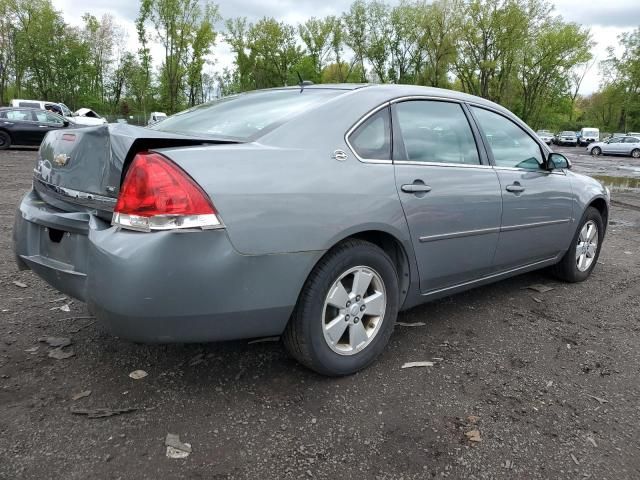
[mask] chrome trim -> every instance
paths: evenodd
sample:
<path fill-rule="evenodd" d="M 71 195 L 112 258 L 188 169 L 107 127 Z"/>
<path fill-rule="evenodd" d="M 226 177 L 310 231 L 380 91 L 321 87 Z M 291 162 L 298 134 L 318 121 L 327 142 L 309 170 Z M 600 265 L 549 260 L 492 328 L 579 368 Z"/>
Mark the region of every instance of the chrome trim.
<path fill-rule="evenodd" d="M 571 223 L 571 219 L 561 219 L 559 220 L 555 220 L 547 221 L 516 225 L 508 226 L 504 226 L 500 228 L 500 232 L 506 232 L 519 230 L 551 225 Z"/>
<path fill-rule="evenodd" d="M 391 164 L 394 162 L 390 159 L 366 159 L 359 156 L 354 148 L 349 141 L 350 135 L 362 124 L 372 116 L 384 108 L 388 108 L 391 102 L 387 101 L 386 102 L 374 108 L 368 112 L 355 123 L 345 134 L 344 139 L 346 144 L 357 159 L 361 162 L 366 163 L 387 164 Z"/>
<path fill-rule="evenodd" d="M 112 211 L 115 206 L 117 200 L 113 198 L 91 193 L 54 185 L 39 178 L 34 178 L 34 189 L 40 192 L 51 195 L 61 200 L 81 205 L 85 207 Z"/>
<path fill-rule="evenodd" d="M 451 98 L 444 96 L 420 95 L 412 95 L 408 96 L 398 97 L 389 101 L 390 104 L 400 103 L 405 101 L 420 100 L 428 100 L 443 101 L 453 103 L 461 104 L 465 103 L 465 100 Z"/>
<path fill-rule="evenodd" d="M 446 167 L 474 168 L 486 169 L 490 169 L 493 167 L 490 165 L 485 165 L 479 164 L 475 165 L 469 164 L 451 163 L 441 162 L 426 162 L 403 160 L 398 160 L 393 163 L 396 165 L 402 165 L 423 166 Z"/>
<path fill-rule="evenodd" d="M 538 265 L 547 263 L 556 260 L 558 256 L 554 256 L 546 259 L 515 268 L 494 273 L 484 277 L 447 287 L 429 291 L 421 294 L 421 296 L 425 296 L 432 295 L 462 287 L 463 287 L 477 283 L 506 275 L 530 268 Z"/>
<path fill-rule="evenodd" d="M 480 229 L 442 234 L 427 236 L 423 236 L 419 237 L 419 242 L 424 243 L 449 239 L 458 238 L 504 232 L 514 231 L 551 225 L 571 223 L 572 219 L 561 219 L 559 220 L 555 220 L 525 224 L 502 227 L 492 227 Z"/>
<path fill-rule="evenodd" d="M 500 227 L 491 227 L 493 228 L 488 228 L 473 230 L 457 232 L 445 234 L 426 236 L 419 237 L 419 242 L 424 243 L 434 241 L 472 236 L 482 235 L 492 233 L 500 233 Z"/>
<path fill-rule="evenodd" d="M 566 175 L 565 171 L 561 169 L 551 170 L 538 169 L 536 170 L 523 168 L 513 167 L 509 167 L 493 166 L 494 170 L 499 171 L 518 171 L 526 173 L 535 173 L 548 174 L 546 175 L 553 174 Z"/>

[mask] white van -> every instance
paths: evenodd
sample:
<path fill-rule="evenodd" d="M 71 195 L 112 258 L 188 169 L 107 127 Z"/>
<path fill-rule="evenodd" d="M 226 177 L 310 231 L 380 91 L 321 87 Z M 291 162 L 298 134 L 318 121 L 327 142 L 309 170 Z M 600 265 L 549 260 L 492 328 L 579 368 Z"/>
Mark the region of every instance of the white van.
<path fill-rule="evenodd" d="M 600 140 L 599 133 L 599 129 L 595 128 L 582 128 L 580 132 L 580 136 L 579 141 L 580 145 L 583 146 L 587 145 L 593 142 L 599 142 Z"/>
<path fill-rule="evenodd" d="M 148 122 L 148 126 L 150 126 L 163 120 L 167 118 L 167 117 L 166 113 L 162 112 L 151 112 L 150 118 L 149 118 Z"/>
<path fill-rule="evenodd" d="M 74 124 L 88 126 L 101 125 L 107 123 L 106 119 L 102 118 L 94 112 L 88 109 L 80 109 L 74 114 L 65 104 L 53 102 L 34 100 L 15 99 L 10 102 L 10 106 L 16 108 L 31 108 L 43 110 L 49 110 L 71 120 Z M 84 111 L 91 112 L 94 114 L 85 115 Z"/>

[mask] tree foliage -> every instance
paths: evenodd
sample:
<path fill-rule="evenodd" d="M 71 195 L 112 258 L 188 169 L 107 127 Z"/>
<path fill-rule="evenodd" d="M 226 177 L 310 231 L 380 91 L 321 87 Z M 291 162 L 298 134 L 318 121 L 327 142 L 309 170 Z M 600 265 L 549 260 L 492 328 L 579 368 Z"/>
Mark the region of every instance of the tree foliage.
<path fill-rule="evenodd" d="M 310 18 L 295 26 L 270 16 L 252 21 L 245 18 L 227 18 L 223 23 L 222 38 L 233 56 L 233 65 L 216 65 L 212 50 L 220 36 L 218 7 L 209 0 L 141 0 L 136 26 L 138 51 L 127 51 L 124 32 L 109 15 L 99 18 L 87 13 L 80 27 L 68 26 L 48 0 L 3 0 L 0 4 L 0 103 L 21 96 L 63 101 L 73 106 L 89 106 L 112 113 L 145 112 L 155 108 L 170 113 L 215 97 L 255 89 L 297 84 L 300 77 L 318 83 L 369 82 L 414 84 L 457 89 L 498 102 L 516 113 L 534 127 L 575 129 L 585 125 L 620 131 L 639 128 L 640 108 L 640 28 L 619 38 L 624 54 L 616 56 L 613 49 L 600 67 L 604 81 L 600 91 L 584 99 L 578 93 L 586 72 L 593 66 L 593 43 L 588 28 L 564 21 L 545 0 L 401 0 L 393 5 L 382 0 L 354 0 L 343 14 Z M 160 58 L 150 57 L 154 46 L 163 47 Z"/>

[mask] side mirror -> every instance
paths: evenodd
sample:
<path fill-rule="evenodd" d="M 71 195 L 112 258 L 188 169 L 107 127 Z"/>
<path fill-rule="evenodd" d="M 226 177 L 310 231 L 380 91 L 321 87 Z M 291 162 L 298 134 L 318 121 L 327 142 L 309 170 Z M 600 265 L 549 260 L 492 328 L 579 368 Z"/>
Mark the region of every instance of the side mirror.
<path fill-rule="evenodd" d="M 572 167 L 570 160 L 563 155 L 558 153 L 553 153 L 553 152 L 549 154 L 547 161 L 547 165 L 549 170 L 560 169 L 571 169 Z"/>
<path fill-rule="evenodd" d="M 64 118 L 63 123 L 64 127 L 68 127 L 70 125 L 70 121 L 65 119 Z"/>

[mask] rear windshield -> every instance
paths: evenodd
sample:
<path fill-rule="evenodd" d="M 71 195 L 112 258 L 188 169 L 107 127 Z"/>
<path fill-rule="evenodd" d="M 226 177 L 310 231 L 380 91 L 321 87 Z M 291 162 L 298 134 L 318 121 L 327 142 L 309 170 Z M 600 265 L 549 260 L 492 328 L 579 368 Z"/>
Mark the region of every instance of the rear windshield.
<path fill-rule="evenodd" d="M 259 136 L 260 132 L 306 110 L 311 109 L 343 93 L 345 91 L 328 89 L 306 89 L 302 92 L 296 88 L 295 89 L 277 90 L 260 91 L 228 97 L 209 103 L 204 104 L 174 115 L 159 123 L 148 128 L 156 130 L 189 135 L 199 135 L 217 137 L 225 137 L 243 140 Z"/>

